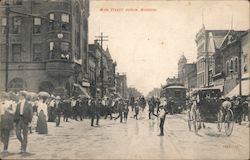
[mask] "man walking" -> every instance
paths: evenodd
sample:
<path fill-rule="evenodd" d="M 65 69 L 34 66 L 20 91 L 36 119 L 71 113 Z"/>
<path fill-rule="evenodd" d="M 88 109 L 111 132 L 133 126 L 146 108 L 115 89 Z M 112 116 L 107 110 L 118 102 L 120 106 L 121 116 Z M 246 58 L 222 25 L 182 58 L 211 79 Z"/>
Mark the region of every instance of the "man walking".
<path fill-rule="evenodd" d="M 123 113 L 122 115 L 124 105 L 122 99 L 119 99 L 118 106 L 118 111 L 119 115 L 115 118 L 115 120 L 119 118 L 120 118 L 120 123 L 122 123 L 123 117 Z"/>
<path fill-rule="evenodd" d="M 26 97 L 27 95 L 25 91 L 21 91 L 20 94 L 19 99 L 20 97 L 20 101 L 17 105 L 17 106 L 14 118 L 16 125 L 16 134 L 17 138 L 21 143 L 21 153 L 25 153 L 26 152 L 28 136 L 28 125 L 32 120 L 33 111 L 32 106 L 31 104 L 27 102 Z"/>
<path fill-rule="evenodd" d="M 160 104 L 159 109 L 160 114 L 159 112 L 160 124 L 159 128 L 160 126 L 160 134 L 157 136 L 164 136 L 164 126 L 166 114 L 166 112 L 164 108 L 165 108 L 167 104 L 165 100 L 164 100 L 162 104 Z"/>

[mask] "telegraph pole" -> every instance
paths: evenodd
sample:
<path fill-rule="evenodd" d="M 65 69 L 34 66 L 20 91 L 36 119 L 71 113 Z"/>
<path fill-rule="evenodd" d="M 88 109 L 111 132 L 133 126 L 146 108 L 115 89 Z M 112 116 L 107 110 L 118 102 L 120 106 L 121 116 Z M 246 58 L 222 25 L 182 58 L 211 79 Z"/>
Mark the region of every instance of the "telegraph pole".
<path fill-rule="evenodd" d="M 96 38 L 101 38 L 96 41 L 100 41 L 101 43 L 101 96 L 103 99 L 104 93 L 104 73 L 103 58 L 103 53 L 104 55 L 103 50 L 103 41 L 108 41 L 108 39 L 104 39 L 109 37 L 107 36 L 103 36 L 103 34 L 101 31 L 101 36 L 96 36 Z"/>
<path fill-rule="evenodd" d="M 9 4 L 6 4 L 5 15 L 6 13 L 6 43 L 5 41 L 6 45 L 6 56 L 5 71 L 5 90 L 7 93 L 8 89 L 8 78 L 9 62 L 9 17 L 10 11 Z"/>

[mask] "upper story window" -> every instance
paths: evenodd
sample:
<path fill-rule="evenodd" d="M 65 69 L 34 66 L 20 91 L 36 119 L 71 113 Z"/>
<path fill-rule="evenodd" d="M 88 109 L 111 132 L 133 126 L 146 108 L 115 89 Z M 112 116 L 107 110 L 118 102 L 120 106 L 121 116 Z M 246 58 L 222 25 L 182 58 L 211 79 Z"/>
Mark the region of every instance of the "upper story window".
<path fill-rule="evenodd" d="M 13 28 L 12 33 L 15 34 L 19 34 L 21 31 L 21 17 L 13 17 Z"/>
<path fill-rule="evenodd" d="M 229 73 L 229 69 L 230 71 L 229 67 L 230 69 L 229 61 L 227 61 L 226 64 L 226 75 L 230 74 Z"/>
<path fill-rule="evenodd" d="M 40 34 L 41 32 L 41 18 L 34 18 L 34 22 L 33 31 L 34 34 Z"/>
<path fill-rule="evenodd" d="M 21 62 L 21 44 L 12 44 L 12 55 L 13 53 L 12 57 L 12 61 L 15 62 Z"/>
<path fill-rule="evenodd" d="M 1 33 L 3 34 L 7 33 L 6 32 L 7 27 L 6 29 L 7 23 L 7 19 L 6 18 L 2 18 L 1 21 L 1 27 L 0 25 L 1 29 Z"/>
<path fill-rule="evenodd" d="M 13 5 L 22 5 L 22 0 L 13 0 Z"/>
<path fill-rule="evenodd" d="M 234 65 L 233 59 L 231 59 L 230 62 L 230 72 L 233 72 L 234 70 L 233 71 Z"/>
<path fill-rule="evenodd" d="M 33 61 L 42 61 L 41 46 L 40 44 L 33 44 Z"/>
<path fill-rule="evenodd" d="M 50 21 L 49 22 L 49 30 L 54 30 L 55 28 L 55 20 L 54 22 L 55 18 L 55 14 L 54 13 L 50 13 L 49 16 Z"/>
<path fill-rule="evenodd" d="M 235 72 L 238 72 L 238 58 L 235 58 L 234 69 Z"/>
<path fill-rule="evenodd" d="M 62 12 L 61 19 L 62 23 L 61 26 L 62 28 L 61 29 L 65 31 L 69 31 L 70 29 L 69 23 L 70 21 L 69 14 L 63 13 Z"/>

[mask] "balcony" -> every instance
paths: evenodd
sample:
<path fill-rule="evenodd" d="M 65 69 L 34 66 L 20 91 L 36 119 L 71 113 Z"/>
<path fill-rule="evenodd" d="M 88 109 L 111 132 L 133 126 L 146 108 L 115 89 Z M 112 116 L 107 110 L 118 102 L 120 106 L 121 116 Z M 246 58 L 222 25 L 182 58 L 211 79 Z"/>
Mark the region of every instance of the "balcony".
<path fill-rule="evenodd" d="M 60 59 L 56 60 L 48 60 L 46 63 L 46 71 L 50 76 L 55 77 L 69 77 L 73 75 L 75 71 L 74 70 L 74 63 L 73 63 L 68 60 L 63 59 Z"/>

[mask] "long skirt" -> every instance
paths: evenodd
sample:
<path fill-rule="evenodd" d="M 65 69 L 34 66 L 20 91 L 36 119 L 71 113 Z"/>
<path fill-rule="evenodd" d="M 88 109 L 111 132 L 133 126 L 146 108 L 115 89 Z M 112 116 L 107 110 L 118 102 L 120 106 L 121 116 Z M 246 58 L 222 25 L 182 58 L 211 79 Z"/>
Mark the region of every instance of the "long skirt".
<path fill-rule="evenodd" d="M 39 112 L 37 123 L 37 126 L 36 131 L 40 134 L 48 134 L 48 129 L 47 125 L 46 116 L 42 110 Z"/>

